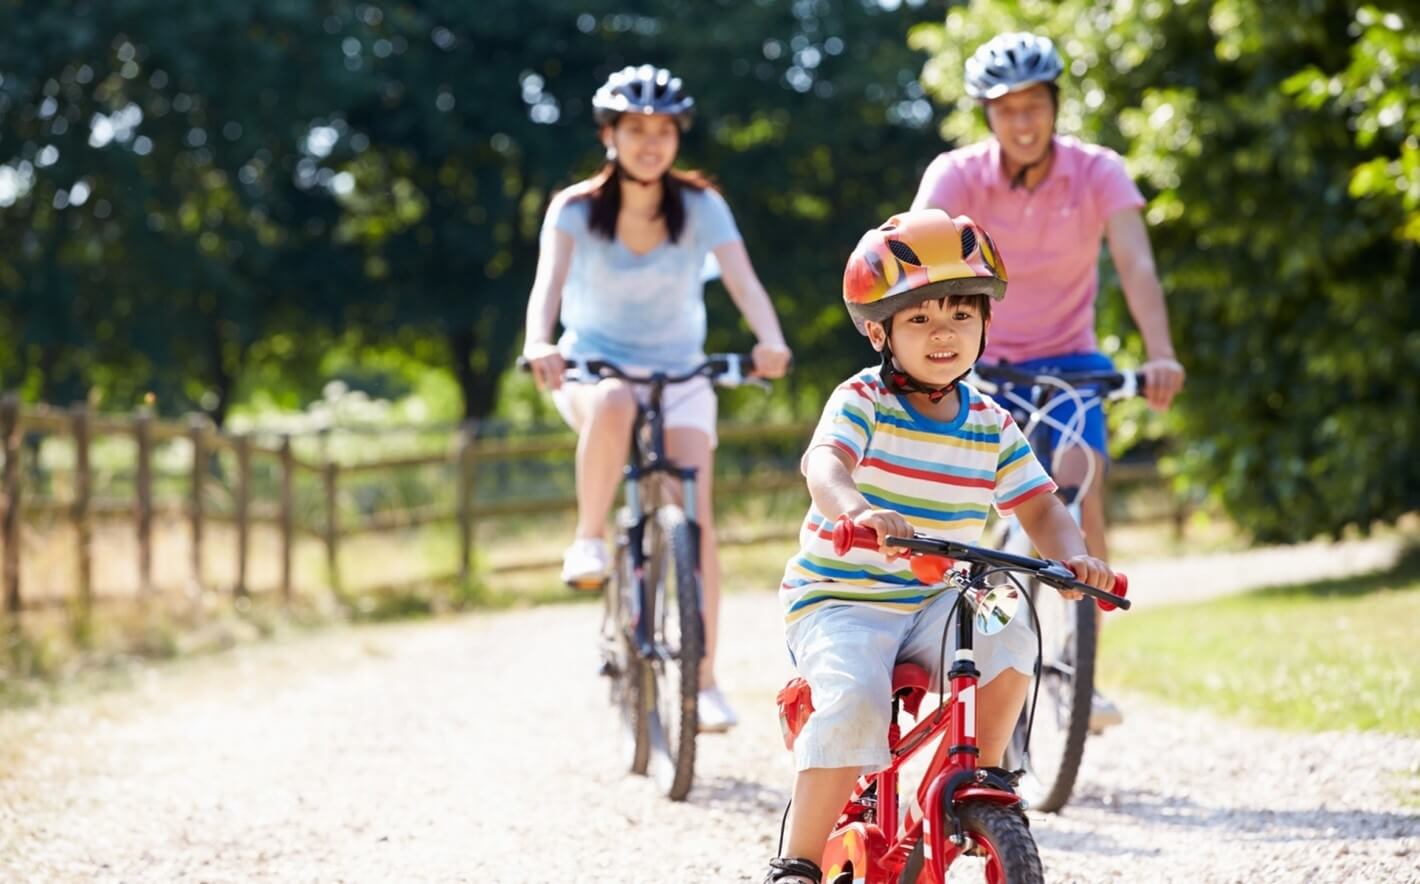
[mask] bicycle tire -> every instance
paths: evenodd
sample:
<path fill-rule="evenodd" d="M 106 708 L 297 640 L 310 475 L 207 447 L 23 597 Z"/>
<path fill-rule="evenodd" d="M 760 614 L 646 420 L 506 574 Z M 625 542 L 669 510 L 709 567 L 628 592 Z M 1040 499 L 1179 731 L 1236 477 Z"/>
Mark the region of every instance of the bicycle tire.
<path fill-rule="evenodd" d="M 1019 809 L 981 800 L 963 802 L 956 809 L 963 829 L 972 835 L 982 853 L 978 856 L 958 857 L 957 861 L 981 865 L 982 879 L 1003 884 L 1044 884 L 1044 875 L 1038 849 L 1024 817 Z M 899 884 L 921 884 L 925 861 L 924 842 L 919 840 L 909 855 L 907 862 L 898 878 Z M 965 871 L 969 880 L 976 880 L 970 870 L 962 869 L 958 873 Z M 953 869 L 949 869 L 947 877 L 952 878 Z"/>
<path fill-rule="evenodd" d="M 1044 659 L 1041 663 L 1039 701 L 1029 747 L 1024 744 L 1030 697 L 1035 695 L 1034 683 L 1028 692 L 1027 708 L 1023 709 L 1008 749 L 1008 766 L 1026 770 L 1017 789 L 1031 809 L 1056 813 L 1068 803 L 1077 780 L 1087 739 L 1094 686 L 1097 628 L 1094 604 L 1066 601 L 1052 588 L 1032 580 L 1028 587 L 1041 620 Z M 1051 642 L 1052 611 L 1063 612 L 1073 627 L 1068 644 Z"/>
<path fill-rule="evenodd" d="M 693 784 L 698 722 L 699 669 L 704 655 L 704 641 L 697 545 L 688 519 L 678 506 L 666 505 L 656 510 L 651 546 L 647 564 L 648 584 L 658 590 L 651 594 L 658 604 L 653 619 L 658 658 L 650 663 L 652 690 L 654 697 L 651 720 L 654 772 L 659 785 L 671 800 L 685 800 Z"/>
<path fill-rule="evenodd" d="M 649 662 L 643 660 L 637 651 L 631 613 L 631 597 L 638 591 L 626 539 L 623 534 L 618 540 L 612 577 L 604 595 L 611 634 L 604 637 L 611 657 L 611 699 L 617 710 L 618 725 L 625 748 L 625 761 L 631 774 L 642 775 L 648 774 L 651 754 L 651 721 L 654 698 L 650 685 L 652 674 Z"/>

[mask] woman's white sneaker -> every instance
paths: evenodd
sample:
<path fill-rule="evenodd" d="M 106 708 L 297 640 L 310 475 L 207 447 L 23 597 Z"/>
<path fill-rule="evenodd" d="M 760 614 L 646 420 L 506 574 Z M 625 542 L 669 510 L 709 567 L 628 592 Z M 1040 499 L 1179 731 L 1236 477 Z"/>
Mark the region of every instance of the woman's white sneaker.
<path fill-rule="evenodd" d="M 723 733 L 735 726 L 738 721 L 736 714 L 718 687 L 702 688 L 698 693 L 698 709 L 699 731 L 703 733 Z"/>
<path fill-rule="evenodd" d="M 609 561 L 604 541 L 597 538 L 576 538 L 564 553 L 561 576 L 563 582 L 575 589 L 586 590 L 599 590 L 606 580 L 609 572 Z"/>

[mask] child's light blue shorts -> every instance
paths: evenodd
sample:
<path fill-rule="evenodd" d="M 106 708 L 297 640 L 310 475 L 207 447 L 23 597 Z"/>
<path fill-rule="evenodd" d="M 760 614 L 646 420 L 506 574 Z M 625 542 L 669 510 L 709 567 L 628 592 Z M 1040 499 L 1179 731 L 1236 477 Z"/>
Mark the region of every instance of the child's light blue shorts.
<path fill-rule="evenodd" d="M 943 633 L 953 610 L 956 593 L 948 590 L 916 614 L 902 614 L 858 604 L 829 603 L 786 628 L 786 641 L 795 667 L 810 685 L 814 710 L 794 745 L 796 769 L 859 767 L 869 771 L 885 768 L 891 760 L 887 737 L 891 714 L 891 677 L 897 662 L 915 662 L 931 673 L 933 690 L 938 690 Z M 1035 662 L 1037 645 L 1025 604 L 1004 631 L 988 637 L 976 632 L 974 643 L 976 665 L 981 674 L 979 685 L 987 684 L 1008 667 L 1031 676 Z M 944 664 L 949 670 L 955 651 L 956 625 L 951 623 Z"/>

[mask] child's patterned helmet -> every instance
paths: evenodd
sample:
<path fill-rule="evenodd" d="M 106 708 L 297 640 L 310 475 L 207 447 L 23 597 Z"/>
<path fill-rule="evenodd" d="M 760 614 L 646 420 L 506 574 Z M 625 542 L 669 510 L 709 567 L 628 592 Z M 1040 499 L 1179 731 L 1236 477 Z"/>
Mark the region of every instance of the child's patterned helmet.
<path fill-rule="evenodd" d="M 844 272 L 843 289 L 844 302 L 859 332 L 866 334 L 865 321 L 883 322 L 897 312 L 927 300 L 954 295 L 986 295 L 997 301 L 1004 298 L 1007 282 L 1005 265 L 986 231 L 965 215 L 953 218 L 940 209 L 924 209 L 895 214 L 879 227 L 865 233 L 851 255 Z"/>

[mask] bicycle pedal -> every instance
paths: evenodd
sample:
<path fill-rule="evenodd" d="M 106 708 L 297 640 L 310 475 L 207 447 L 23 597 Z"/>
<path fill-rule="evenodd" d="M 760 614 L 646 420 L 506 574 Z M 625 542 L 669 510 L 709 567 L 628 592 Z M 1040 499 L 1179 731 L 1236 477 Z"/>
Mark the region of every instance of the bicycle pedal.
<path fill-rule="evenodd" d="M 566 586 L 579 593 L 589 593 L 600 592 L 608 581 L 602 577 L 594 580 L 567 581 Z"/>
<path fill-rule="evenodd" d="M 615 677 L 617 674 L 617 668 L 613 661 L 609 660 L 603 660 L 598 668 L 597 675 L 604 677 Z"/>

